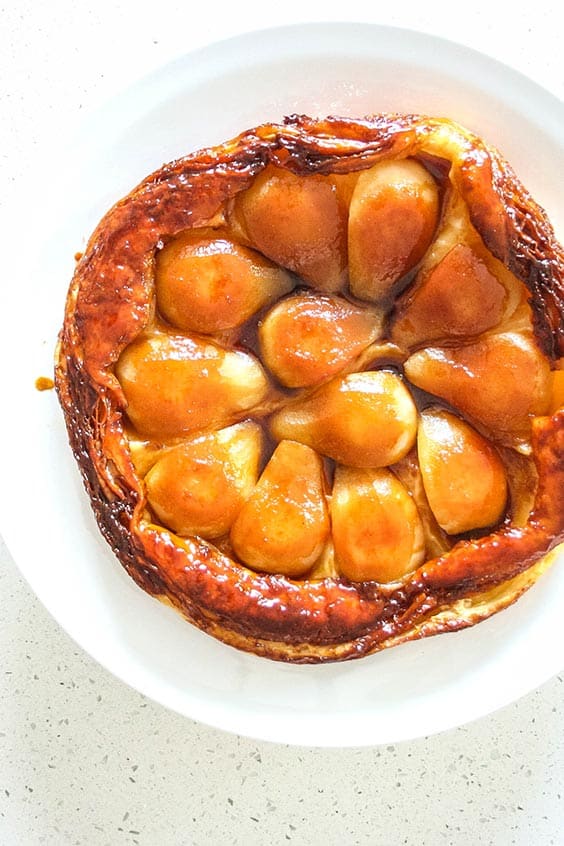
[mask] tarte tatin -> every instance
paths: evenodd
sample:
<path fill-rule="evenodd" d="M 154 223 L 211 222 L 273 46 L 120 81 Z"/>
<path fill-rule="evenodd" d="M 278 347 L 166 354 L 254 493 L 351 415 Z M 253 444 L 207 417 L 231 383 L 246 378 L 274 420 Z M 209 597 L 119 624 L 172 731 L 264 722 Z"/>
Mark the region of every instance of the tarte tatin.
<path fill-rule="evenodd" d="M 172 604 L 192 623 L 225 643 L 272 659 L 309 663 L 362 657 L 391 645 L 473 625 L 515 601 L 548 568 L 564 538 L 564 253 L 547 218 L 498 151 L 450 120 L 408 115 L 381 115 L 361 120 L 292 116 L 280 125 L 261 125 L 230 141 L 163 166 L 116 204 L 98 225 L 74 271 L 57 351 L 56 384 L 73 450 L 102 533 L 129 574 L 147 592 Z"/>

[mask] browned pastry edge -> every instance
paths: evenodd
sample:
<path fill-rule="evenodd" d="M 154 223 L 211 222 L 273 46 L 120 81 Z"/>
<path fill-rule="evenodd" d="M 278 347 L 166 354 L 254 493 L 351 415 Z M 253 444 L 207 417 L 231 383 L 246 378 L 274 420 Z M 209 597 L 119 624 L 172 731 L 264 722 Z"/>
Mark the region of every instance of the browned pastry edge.
<path fill-rule="evenodd" d="M 202 540 L 179 540 L 164 529 L 143 522 L 144 492 L 134 470 L 122 426 L 124 398 L 112 368 L 123 348 L 141 331 L 149 317 L 154 252 L 161 239 L 208 222 L 227 200 L 246 187 L 269 162 L 299 173 L 344 173 L 369 167 L 381 158 L 419 155 L 438 156 L 450 162 L 450 178 L 468 204 L 471 220 L 490 250 L 525 283 L 530 291 L 538 342 L 550 358 L 564 355 L 564 254 L 542 209 L 531 198 L 499 153 L 450 121 L 413 116 L 388 115 L 357 121 L 332 118 L 322 121 L 294 116 L 283 125 L 263 125 L 222 146 L 200 152 L 166 165 L 145 180 L 105 215 L 91 238 L 73 276 L 57 352 L 56 383 L 70 439 L 101 530 L 125 568 L 145 591 L 169 600 L 193 623 L 228 643 L 275 659 L 310 662 L 357 657 L 396 643 L 470 625 L 513 602 L 536 579 L 552 557 L 547 554 L 564 540 L 564 412 L 534 421 L 533 452 L 540 480 L 533 511 L 525 528 L 507 527 L 473 542 L 461 542 L 442 557 L 426 563 L 400 585 L 346 582 L 343 578 L 296 582 L 283 576 L 260 575 L 236 563 Z"/>

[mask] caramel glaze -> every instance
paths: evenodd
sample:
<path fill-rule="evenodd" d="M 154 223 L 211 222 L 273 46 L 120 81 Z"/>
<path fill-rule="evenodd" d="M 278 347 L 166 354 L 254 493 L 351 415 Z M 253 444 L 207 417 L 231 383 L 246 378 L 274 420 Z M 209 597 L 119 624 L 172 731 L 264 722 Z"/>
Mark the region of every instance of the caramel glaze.
<path fill-rule="evenodd" d="M 41 392 L 51 390 L 55 387 L 55 383 L 50 377 L 40 376 L 35 380 L 35 389 Z"/>
<path fill-rule="evenodd" d="M 537 342 L 551 359 L 564 354 L 564 255 L 545 216 L 498 153 L 461 128 L 447 121 L 411 116 L 383 116 L 357 121 L 332 118 L 322 121 L 294 115 L 282 125 L 262 125 L 219 147 L 205 150 L 164 166 L 108 211 L 91 238 L 73 276 L 57 352 L 56 385 L 72 447 L 101 530 L 125 568 L 145 591 L 169 600 L 196 625 L 232 645 L 280 660 L 312 662 L 358 657 L 395 643 L 469 625 L 507 605 L 534 581 L 538 564 L 564 537 L 564 411 L 533 421 L 532 447 L 539 480 L 533 511 L 522 529 L 506 524 L 489 536 L 459 542 L 443 556 L 427 562 L 401 582 L 383 586 L 374 582 L 352 583 L 340 578 L 306 582 L 256 573 L 231 560 L 212 545 L 196 539 L 178 539 L 160 527 L 147 523 L 143 487 L 132 463 L 123 426 L 124 396 L 112 369 L 120 353 L 147 324 L 153 311 L 152 276 L 155 251 L 166 239 L 187 228 L 205 225 L 270 162 L 299 174 L 344 173 L 367 168 L 384 157 L 419 156 L 422 161 L 450 162 L 450 179 L 467 203 L 471 220 L 492 253 L 509 267 L 530 291 Z M 496 586 L 500 588 L 484 610 L 450 615 L 446 613 L 462 598 L 477 604 Z M 530 570 L 530 580 L 518 578 Z"/>

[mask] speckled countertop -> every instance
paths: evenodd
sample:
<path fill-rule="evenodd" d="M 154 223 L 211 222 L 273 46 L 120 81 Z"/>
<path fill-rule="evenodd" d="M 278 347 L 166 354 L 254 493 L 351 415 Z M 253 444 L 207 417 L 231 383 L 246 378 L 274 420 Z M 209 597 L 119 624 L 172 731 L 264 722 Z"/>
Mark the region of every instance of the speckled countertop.
<path fill-rule="evenodd" d="M 279 843 L 315 844 L 413 844 L 560 846 L 564 843 L 564 672 L 506 709 L 457 730 L 407 743 L 363 749 L 329 750 L 288 747 L 239 738 L 177 716 L 123 685 L 82 652 L 49 616 L 20 577 L 8 551 L 0 541 L 0 843 L 4 846 L 113 846 L 119 844 L 182 846 Z M 244 12 L 234 5 L 200 17 L 186 4 L 163 0 L 158 5 L 104 0 L 91 5 L 59 0 L 43 5 L 20 1 L 0 10 L 0 73 L 2 213 L 10 216 L 10 201 L 45 132 L 61 128 L 140 75 L 188 49 L 248 29 L 306 20 L 341 19 L 343 14 L 328 15 L 326 4 L 287 2 L 282 6 Z M 541 1 L 522 8 L 475 2 L 481 12 L 461 15 L 453 4 L 404 2 L 397 10 L 375 12 L 375 3 L 353 2 L 347 5 L 348 18 L 423 29 L 475 47 L 516 67 L 562 96 L 564 89 L 560 18 L 557 4 Z"/>

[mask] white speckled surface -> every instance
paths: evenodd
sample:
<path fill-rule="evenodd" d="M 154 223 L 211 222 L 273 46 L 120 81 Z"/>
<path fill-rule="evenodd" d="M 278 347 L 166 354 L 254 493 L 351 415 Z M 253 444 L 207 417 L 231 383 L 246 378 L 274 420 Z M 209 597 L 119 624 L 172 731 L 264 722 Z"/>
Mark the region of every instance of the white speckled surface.
<path fill-rule="evenodd" d="M 489 844 L 496 846 L 561 846 L 564 842 L 564 672 L 505 710 L 453 731 L 401 745 L 342 751 L 285 747 L 237 738 L 172 714 L 124 686 L 80 651 L 44 610 L 21 579 L 7 550 L 0 542 L 0 840 L 2 846 L 152 844 L 179 846 L 280 843 L 315 844 L 410 844 L 414 846 Z M 61 0 L 43 6 L 22 0 L 0 10 L 0 131 L 1 221 L 5 248 L 22 249 L 25 221 L 11 220 L 10 208 L 24 172 L 47 135 L 64 131 L 82 113 L 157 65 L 198 45 L 249 29 L 299 21 L 343 18 L 342 9 L 329 16 L 322 3 L 287 4 L 245 13 L 235 7 L 199 16 L 186 4 L 163 0 L 157 6 L 105 0 L 90 5 Z M 564 89 L 560 18 L 557 4 L 543 1 L 509 10 L 490 2 L 478 4 L 481 13 L 460 15 L 451 4 L 405 2 L 396 11 L 376 11 L 377 3 L 350 2 L 348 18 L 422 29 L 473 46 L 518 68 L 562 98 Z"/>

